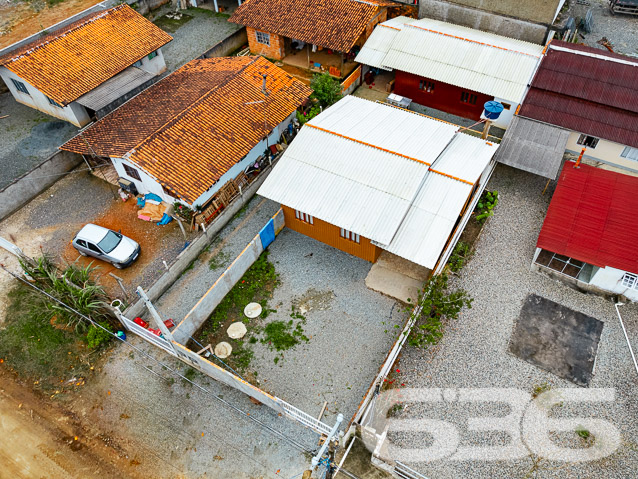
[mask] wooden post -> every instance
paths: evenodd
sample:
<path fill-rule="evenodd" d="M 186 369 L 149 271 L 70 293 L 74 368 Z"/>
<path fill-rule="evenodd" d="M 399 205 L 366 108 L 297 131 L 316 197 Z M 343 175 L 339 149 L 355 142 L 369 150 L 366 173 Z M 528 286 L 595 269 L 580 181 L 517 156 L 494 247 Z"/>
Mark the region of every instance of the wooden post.
<path fill-rule="evenodd" d="M 339 77 L 342 78 L 344 77 L 344 54 L 345 53 L 341 52 L 341 57 L 340 72 Z"/>
<path fill-rule="evenodd" d="M 485 124 L 481 137 L 483 139 L 487 139 L 487 138 L 489 134 L 489 130 L 492 122 L 490 120 L 486 120 L 485 123 Z"/>
<path fill-rule="evenodd" d="M 307 43 L 307 55 L 308 69 L 310 69 L 310 44 Z"/>

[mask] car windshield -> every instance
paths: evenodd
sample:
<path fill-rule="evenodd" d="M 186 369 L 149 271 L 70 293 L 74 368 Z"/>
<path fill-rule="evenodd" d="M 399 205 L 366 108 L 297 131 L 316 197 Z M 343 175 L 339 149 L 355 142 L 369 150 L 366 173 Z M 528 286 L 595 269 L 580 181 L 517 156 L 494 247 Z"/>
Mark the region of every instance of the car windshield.
<path fill-rule="evenodd" d="M 98 244 L 99 248 L 105 253 L 109 253 L 115 249 L 118 245 L 122 239 L 122 235 L 118 233 L 112 231 L 108 231 L 106 235 Z"/>

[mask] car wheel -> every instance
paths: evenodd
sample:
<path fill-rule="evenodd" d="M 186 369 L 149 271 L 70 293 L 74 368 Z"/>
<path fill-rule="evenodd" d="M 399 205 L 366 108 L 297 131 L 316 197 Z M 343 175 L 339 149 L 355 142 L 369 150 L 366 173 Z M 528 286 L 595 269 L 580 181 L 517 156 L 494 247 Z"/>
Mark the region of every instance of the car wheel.
<path fill-rule="evenodd" d="M 118 269 L 122 269 L 125 267 L 119 263 L 113 263 L 113 266 Z"/>

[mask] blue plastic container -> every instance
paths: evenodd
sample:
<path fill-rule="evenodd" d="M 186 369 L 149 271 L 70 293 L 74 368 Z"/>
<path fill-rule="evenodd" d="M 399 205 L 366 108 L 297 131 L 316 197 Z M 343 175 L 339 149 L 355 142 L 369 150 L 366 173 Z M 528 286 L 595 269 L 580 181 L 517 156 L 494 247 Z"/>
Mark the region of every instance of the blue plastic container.
<path fill-rule="evenodd" d="M 485 103 L 484 106 L 484 110 L 483 114 L 487 119 L 492 121 L 498 119 L 500 115 L 504 109 L 504 106 L 500 102 L 491 100 Z"/>

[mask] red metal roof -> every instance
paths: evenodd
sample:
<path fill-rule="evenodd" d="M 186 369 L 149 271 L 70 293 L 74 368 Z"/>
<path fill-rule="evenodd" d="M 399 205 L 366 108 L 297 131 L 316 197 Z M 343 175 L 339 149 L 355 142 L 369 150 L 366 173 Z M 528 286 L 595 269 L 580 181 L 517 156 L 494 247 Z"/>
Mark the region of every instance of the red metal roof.
<path fill-rule="evenodd" d="M 635 215 L 638 210 L 638 178 L 605 170 L 582 164 L 579 169 L 574 168 L 574 163 L 568 161 L 563 168 L 537 242 L 537 247 L 573 258 L 600 267 L 608 266 L 638 274 L 638 222 Z"/>
<path fill-rule="evenodd" d="M 638 147 L 638 60 L 590 47 L 555 41 L 550 46 L 532 82 L 531 87 L 520 110 L 520 115 L 630 146 Z"/>

